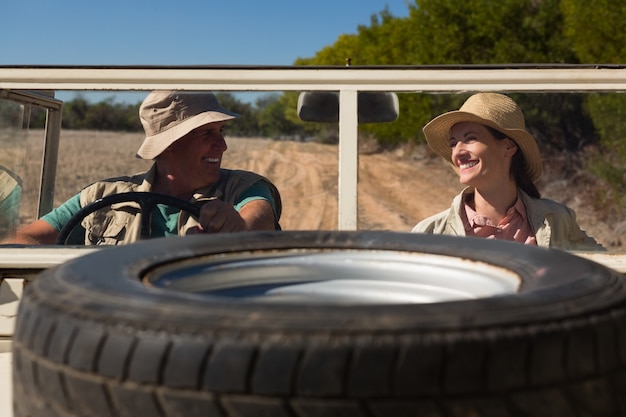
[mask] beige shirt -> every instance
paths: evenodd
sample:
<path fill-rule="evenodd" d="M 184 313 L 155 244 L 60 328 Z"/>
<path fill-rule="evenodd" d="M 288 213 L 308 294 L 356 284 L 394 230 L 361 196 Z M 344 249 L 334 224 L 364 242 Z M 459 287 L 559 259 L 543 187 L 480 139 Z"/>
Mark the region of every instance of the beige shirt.
<path fill-rule="evenodd" d="M 526 208 L 526 214 L 531 229 L 535 236 L 537 246 L 567 250 L 606 250 L 582 230 L 576 220 L 575 212 L 566 206 L 552 200 L 544 198 L 537 199 L 529 196 L 521 190 L 517 191 Z M 462 218 L 464 197 L 475 192 L 469 186 L 454 198 L 450 208 L 421 221 L 411 231 L 415 233 L 422 233 L 467 236 Z"/>

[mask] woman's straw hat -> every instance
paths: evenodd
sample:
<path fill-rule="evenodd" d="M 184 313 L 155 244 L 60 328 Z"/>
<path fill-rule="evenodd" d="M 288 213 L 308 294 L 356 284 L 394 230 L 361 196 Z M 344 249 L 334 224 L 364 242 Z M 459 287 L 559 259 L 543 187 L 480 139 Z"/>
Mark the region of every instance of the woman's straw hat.
<path fill-rule="evenodd" d="M 423 131 L 432 150 L 450 163 L 452 151 L 450 144 L 450 130 L 456 124 L 463 122 L 476 122 L 493 128 L 503 133 L 515 142 L 522 153 L 525 161 L 527 174 L 533 183 L 540 178 L 542 171 L 541 157 L 538 146 L 533 136 L 526 130 L 524 115 L 518 105 L 508 96 L 496 93 L 478 93 L 468 98 L 459 110 L 445 113 L 435 118 L 423 127 Z"/>
<path fill-rule="evenodd" d="M 146 134 L 146 138 L 137 152 L 137 156 L 144 159 L 154 159 L 173 143 L 198 127 L 211 123 L 235 118 L 239 115 L 222 108 L 215 96 L 209 92 L 179 91 L 154 91 L 148 95 L 141 105 L 139 111 L 140 119 Z"/>

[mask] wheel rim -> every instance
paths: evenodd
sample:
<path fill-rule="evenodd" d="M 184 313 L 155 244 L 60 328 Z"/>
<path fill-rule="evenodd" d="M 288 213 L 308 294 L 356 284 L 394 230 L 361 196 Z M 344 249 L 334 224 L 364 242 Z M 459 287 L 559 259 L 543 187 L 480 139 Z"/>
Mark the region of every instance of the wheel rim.
<path fill-rule="evenodd" d="M 516 293 L 521 281 L 517 274 L 507 269 L 474 260 L 422 253 L 387 251 L 339 250 L 304 250 L 300 249 L 282 252 L 268 251 L 249 253 L 224 254 L 198 258 L 193 260 L 161 266 L 144 277 L 144 283 L 148 286 L 215 297 L 262 303 L 353 304 L 417 304 L 476 299 Z"/>

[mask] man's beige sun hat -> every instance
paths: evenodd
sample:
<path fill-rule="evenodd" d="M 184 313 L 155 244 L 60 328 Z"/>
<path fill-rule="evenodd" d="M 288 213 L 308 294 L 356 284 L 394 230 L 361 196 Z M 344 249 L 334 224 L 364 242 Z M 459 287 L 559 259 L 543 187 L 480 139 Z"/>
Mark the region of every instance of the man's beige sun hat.
<path fill-rule="evenodd" d="M 235 118 L 240 116 L 223 108 L 213 94 L 208 92 L 174 91 L 154 91 L 148 95 L 141 105 L 139 111 L 140 119 L 146 134 L 146 138 L 137 152 L 137 156 L 144 159 L 154 159 L 173 143 L 198 127 L 211 123 Z"/>
<path fill-rule="evenodd" d="M 541 157 L 538 146 L 533 136 L 526 130 L 523 112 L 515 102 L 508 96 L 496 93 L 478 93 L 468 98 L 459 110 L 448 112 L 436 117 L 424 126 L 423 131 L 430 147 L 437 154 L 443 157 L 446 161 L 451 162 L 450 131 L 454 125 L 463 122 L 476 122 L 493 128 L 505 134 L 517 144 L 524 157 L 527 173 L 531 181 L 535 182 L 540 178 L 542 171 Z"/>

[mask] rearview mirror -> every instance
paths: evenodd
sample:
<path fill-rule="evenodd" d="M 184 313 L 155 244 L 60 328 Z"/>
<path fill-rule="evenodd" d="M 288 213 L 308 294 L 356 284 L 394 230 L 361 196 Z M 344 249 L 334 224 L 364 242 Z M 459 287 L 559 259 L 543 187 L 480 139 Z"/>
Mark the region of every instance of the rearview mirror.
<path fill-rule="evenodd" d="M 358 115 L 358 123 L 370 123 L 391 122 L 397 120 L 399 113 L 399 107 L 398 98 L 395 93 L 385 92 L 359 92 L 357 97 Z M 298 103 L 298 115 L 302 121 L 336 123 L 339 121 L 339 92 L 303 92 L 299 94 Z"/>

